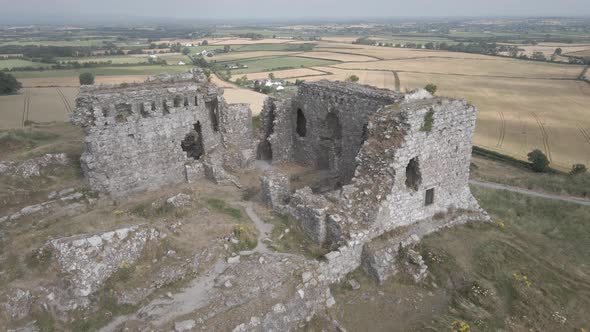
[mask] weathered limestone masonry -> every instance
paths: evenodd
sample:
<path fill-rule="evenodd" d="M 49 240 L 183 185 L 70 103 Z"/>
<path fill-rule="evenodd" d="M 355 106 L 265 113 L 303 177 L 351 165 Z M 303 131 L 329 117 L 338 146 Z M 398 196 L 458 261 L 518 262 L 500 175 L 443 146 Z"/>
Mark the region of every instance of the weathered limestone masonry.
<path fill-rule="evenodd" d="M 267 100 L 262 113 L 264 137 L 267 138 L 259 146 L 259 157 L 266 156 L 260 159 L 271 159 L 275 162 L 295 161 L 313 167 L 332 171 L 341 183 L 348 183 L 353 176 L 356 167 L 355 160 L 366 134 L 368 118 L 383 106 L 394 104 L 402 99 L 403 95 L 392 91 L 354 84 L 324 81 L 301 84 L 297 95 L 289 100 Z M 271 153 L 263 153 L 270 149 Z"/>
<path fill-rule="evenodd" d="M 315 242 L 339 247 L 327 255 L 322 274 L 328 280 L 337 280 L 361 265 L 362 260 L 367 260 L 367 270 L 375 260 L 370 253 L 382 255 L 383 250 L 366 250 L 363 256 L 363 247 L 376 238 L 404 226 L 422 225 L 418 235 L 422 236 L 445 226 L 473 220 L 485 220 L 489 219 L 473 197 L 468 186 L 470 159 L 476 115 L 476 108 L 462 100 L 435 98 L 423 90 L 403 95 L 363 86 L 326 81 L 317 83 L 305 83 L 300 87 L 299 94 L 290 101 L 268 102 L 263 115 L 284 127 L 284 123 L 291 123 L 289 132 L 266 136 L 272 150 L 272 162 L 293 161 L 305 163 L 317 169 L 330 168 L 336 175 L 344 186 L 336 186 L 336 190 L 321 194 L 312 192 L 309 187 L 298 190 L 283 204 L 268 202 L 278 211 L 288 213 L 302 224 L 304 230 Z M 288 151 L 284 144 L 293 144 L 290 155 L 276 154 L 275 151 Z M 262 181 L 280 177 L 267 175 Z M 321 158 L 328 158 L 328 164 L 323 163 Z M 347 180 L 352 169 L 354 176 Z M 265 190 L 279 190 L 270 186 Z M 381 274 L 378 279 L 387 278 Z"/>
<path fill-rule="evenodd" d="M 72 122 L 84 127 L 86 135 L 86 149 L 81 159 L 82 167 L 90 187 L 94 190 L 120 196 L 132 192 L 157 189 L 163 185 L 182 182 L 208 175 L 218 183 L 235 182 L 232 176 L 225 172 L 224 167 L 234 170 L 249 168 L 255 157 L 252 145 L 251 112 L 247 104 L 228 105 L 223 98 L 223 90 L 208 82 L 200 69 L 194 69 L 188 73 L 177 75 L 162 75 L 150 78 L 143 84 L 120 86 L 83 86 L 77 101 L 77 110 L 72 116 Z"/>

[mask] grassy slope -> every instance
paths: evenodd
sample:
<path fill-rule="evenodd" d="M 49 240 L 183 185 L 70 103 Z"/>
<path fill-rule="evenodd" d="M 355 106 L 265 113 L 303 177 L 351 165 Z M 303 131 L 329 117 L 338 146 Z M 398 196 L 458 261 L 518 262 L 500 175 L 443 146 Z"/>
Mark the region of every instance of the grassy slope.
<path fill-rule="evenodd" d="M 371 331 L 460 331 L 451 327 L 453 323 L 471 327 L 469 331 L 579 331 L 590 324 L 587 314 L 590 310 L 590 257 L 586 254 L 590 245 L 590 208 L 488 189 L 473 188 L 474 195 L 492 217 L 495 223 L 481 223 L 464 225 L 441 231 L 425 238 L 418 247 L 429 268 L 429 276 L 424 284 L 416 285 L 402 273 L 379 286 L 367 278 L 362 269 L 351 275 L 362 283 L 361 289 L 353 292 L 345 282 L 332 288 L 338 304 L 329 312 L 349 330 L 358 330 L 371 326 Z"/>
<path fill-rule="evenodd" d="M 590 197 L 590 174 L 572 176 L 562 173 L 551 174 L 549 173 L 536 173 L 529 169 L 523 167 L 519 167 L 481 157 L 474 157 L 472 160 L 472 178 L 476 180 L 492 182 L 552 193 L 568 195 L 580 197 Z"/>

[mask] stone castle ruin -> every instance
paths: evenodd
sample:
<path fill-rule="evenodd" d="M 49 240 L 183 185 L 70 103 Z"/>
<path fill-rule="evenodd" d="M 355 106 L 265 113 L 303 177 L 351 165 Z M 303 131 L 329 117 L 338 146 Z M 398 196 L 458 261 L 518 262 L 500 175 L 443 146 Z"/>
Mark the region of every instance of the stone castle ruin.
<path fill-rule="evenodd" d="M 463 100 L 434 97 L 422 89 L 406 94 L 351 83 L 320 81 L 300 84 L 296 95 L 280 99 L 268 97 L 262 111 L 260 133 L 253 133 L 250 106 L 227 104 L 223 97 L 223 90 L 208 82 L 200 70 L 196 69 L 187 74 L 157 76 L 142 84 L 123 87 L 93 86 L 82 88 L 73 122 L 85 127 L 87 148 L 81 159 L 83 170 L 91 189 L 117 196 L 201 178 L 208 178 L 220 184 L 238 184 L 235 174 L 256 164 L 266 169 L 261 181 L 263 202 L 279 213 L 289 215 L 298 221 L 309 238 L 331 250 L 322 264 L 320 273 L 327 282 L 338 280 L 360 266 L 381 282 L 392 273 L 392 254 L 402 245 L 443 227 L 472 220 L 488 220 L 487 214 L 479 207 L 468 186 L 471 151 L 477 110 Z M 414 236 L 393 241 L 392 231 L 411 228 Z M 305 182 L 286 165 L 296 165 L 312 175 Z"/>
<path fill-rule="evenodd" d="M 83 86 L 77 101 L 77 110 L 71 121 L 83 127 L 86 135 L 86 149 L 81 158 L 82 168 L 91 189 L 100 192 L 105 192 L 115 196 L 121 196 L 129 193 L 157 189 L 166 184 L 172 184 L 207 177 L 218 183 L 235 183 L 234 177 L 225 171 L 251 168 L 255 155 L 252 139 L 251 110 L 246 104 L 228 104 L 223 97 L 223 90 L 209 83 L 199 69 L 180 75 L 163 75 L 150 78 L 143 84 L 123 86 Z"/>

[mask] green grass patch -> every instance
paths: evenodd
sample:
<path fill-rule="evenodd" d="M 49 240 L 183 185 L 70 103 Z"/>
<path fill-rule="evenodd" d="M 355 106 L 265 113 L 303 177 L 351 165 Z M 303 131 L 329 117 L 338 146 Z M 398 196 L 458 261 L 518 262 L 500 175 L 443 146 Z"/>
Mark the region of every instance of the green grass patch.
<path fill-rule="evenodd" d="M 217 211 L 228 215 L 238 220 L 242 219 L 242 211 L 239 209 L 227 206 L 225 201 L 221 199 L 213 198 L 211 198 L 207 200 L 207 204 L 212 208 Z"/>
<path fill-rule="evenodd" d="M 17 67 L 36 67 L 34 68 L 43 67 L 49 67 L 50 65 L 45 63 L 35 62 L 23 59 L 3 59 L 5 60 L 0 60 L 0 70 L 5 69 L 11 69 Z"/>
<path fill-rule="evenodd" d="M 171 215 L 174 213 L 178 212 L 173 206 L 166 204 L 158 204 L 142 203 L 137 205 L 130 210 L 130 213 L 146 219 L 158 218 Z"/>
<path fill-rule="evenodd" d="M 13 129 L 15 130 L 0 131 L 0 153 L 8 153 L 23 149 L 30 149 L 36 146 L 52 142 L 58 139 L 60 136 L 59 134 L 31 129 Z"/>
<path fill-rule="evenodd" d="M 35 311 L 32 316 L 36 322 L 35 323 L 40 332 L 51 332 L 56 331 L 56 324 L 54 319 L 51 314 L 45 311 Z"/>
<path fill-rule="evenodd" d="M 572 175 L 564 173 L 551 169 L 546 173 L 533 172 L 530 167 L 530 163 L 520 160 L 495 152 L 473 146 L 473 155 L 479 156 L 491 160 L 491 162 L 500 162 L 508 165 L 505 172 L 510 172 L 510 176 L 504 176 L 501 174 L 490 174 L 480 171 L 476 168 L 472 170 L 472 176 L 474 179 L 524 188 L 532 190 L 568 195 L 585 198 L 590 198 L 590 173 Z M 518 170 L 511 171 L 510 167 L 514 167 Z"/>
<path fill-rule="evenodd" d="M 234 227 L 233 231 L 234 235 L 239 242 L 239 243 L 233 245 L 234 251 L 253 250 L 257 246 L 258 240 L 258 233 L 253 225 L 247 225 L 239 224 Z"/>
<path fill-rule="evenodd" d="M 434 112 L 432 109 L 425 114 L 423 123 L 420 129 L 422 131 L 429 132 L 433 129 L 432 128 L 434 121 Z"/>
<path fill-rule="evenodd" d="M 232 75 L 240 75 L 254 72 L 273 71 L 320 66 L 327 66 L 339 63 L 338 61 L 309 58 L 284 56 L 270 56 L 266 57 L 262 57 L 238 61 L 240 64 L 249 66 L 246 68 L 231 70 Z M 231 63 L 235 63 L 237 61 L 230 61 Z M 218 65 L 223 65 L 221 61 Z"/>

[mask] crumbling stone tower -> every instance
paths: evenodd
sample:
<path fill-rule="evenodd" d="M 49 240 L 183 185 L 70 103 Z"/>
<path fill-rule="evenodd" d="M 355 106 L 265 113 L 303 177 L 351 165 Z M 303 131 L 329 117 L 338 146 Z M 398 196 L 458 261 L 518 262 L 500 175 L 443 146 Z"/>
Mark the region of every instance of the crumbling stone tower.
<path fill-rule="evenodd" d="M 251 110 L 246 104 L 227 104 L 223 97 L 223 91 L 207 81 L 201 70 L 195 69 L 188 73 L 177 75 L 163 75 L 149 78 L 144 84 L 121 85 L 83 86 L 77 101 L 77 110 L 72 116 L 72 122 L 84 127 L 86 149 L 81 158 L 82 168 L 91 189 L 118 196 L 133 192 L 158 189 L 163 185 L 189 181 L 205 176 L 217 182 L 235 182 L 225 169 L 236 170 L 249 168 L 255 159 L 252 144 Z"/>
<path fill-rule="evenodd" d="M 272 198 L 267 202 L 278 211 L 289 214 L 299 221 L 308 235 L 317 243 L 339 245 L 350 242 L 366 242 L 396 228 L 455 211 L 470 211 L 482 218 L 487 218 L 471 194 L 468 183 L 473 134 L 475 129 L 476 109 L 464 101 L 433 97 L 424 90 L 405 95 L 391 91 L 341 82 L 322 81 L 302 84 L 296 96 L 282 100 L 268 100 L 262 114 L 263 119 L 262 140 L 258 146 L 258 156 L 273 163 L 294 162 L 329 172 L 332 183 L 328 190 L 314 191 L 308 187 L 291 192 L 284 192 L 286 176 L 271 174 L 262 179 L 265 198 Z M 273 186 L 273 182 L 281 182 L 281 186 Z"/>

